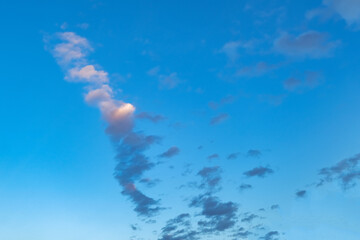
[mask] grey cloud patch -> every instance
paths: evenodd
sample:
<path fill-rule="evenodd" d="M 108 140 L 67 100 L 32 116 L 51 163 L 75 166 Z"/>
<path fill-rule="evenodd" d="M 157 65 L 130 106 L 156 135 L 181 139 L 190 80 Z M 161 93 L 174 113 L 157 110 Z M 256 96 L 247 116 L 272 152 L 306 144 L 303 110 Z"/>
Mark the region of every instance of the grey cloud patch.
<path fill-rule="evenodd" d="M 239 154 L 240 153 L 232 153 L 228 155 L 227 158 L 229 160 L 233 160 L 237 158 L 238 158 Z"/>
<path fill-rule="evenodd" d="M 164 158 L 170 158 L 175 156 L 179 154 L 180 153 L 180 149 L 178 147 L 174 146 L 171 147 L 166 151 L 159 155 L 159 157 Z"/>
<path fill-rule="evenodd" d="M 148 187 L 153 187 L 159 183 L 161 181 L 158 179 L 142 178 L 139 182 L 143 184 Z"/>
<path fill-rule="evenodd" d="M 271 64 L 264 62 L 258 62 L 256 65 L 252 66 L 245 66 L 236 71 L 235 76 L 240 77 L 255 77 L 263 75 L 276 69 L 280 67 L 280 64 Z"/>
<path fill-rule="evenodd" d="M 246 216 L 240 220 L 242 221 L 240 222 L 244 222 L 251 223 L 254 219 L 259 217 L 258 215 L 252 214 L 246 214 Z"/>
<path fill-rule="evenodd" d="M 273 173 L 274 171 L 271 169 L 267 167 L 265 167 L 259 166 L 261 167 L 257 167 L 243 173 L 245 176 L 250 177 L 255 177 L 253 176 L 260 177 L 264 177 L 268 175 Z"/>
<path fill-rule="evenodd" d="M 235 41 L 231 41 L 224 44 L 224 45 L 219 52 L 222 53 L 224 53 L 228 58 L 230 62 L 235 62 L 239 57 L 239 49 L 242 48 L 247 49 L 252 47 L 253 46 L 253 42 L 249 41 L 250 42 Z"/>
<path fill-rule="evenodd" d="M 212 101 L 208 103 L 208 105 L 211 109 L 215 110 L 227 104 L 233 103 L 235 101 L 235 97 L 231 95 L 229 95 L 223 98 L 218 102 Z"/>
<path fill-rule="evenodd" d="M 273 210 L 279 209 L 280 206 L 277 204 L 275 204 L 271 206 L 270 209 Z"/>
<path fill-rule="evenodd" d="M 336 181 L 336 180 L 340 181 L 340 182 L 342 186 L 345 190 L 350 188 L 356 186 L 357 182 L 355 181 L 360 180 L 360 154 L 355 155 L 355 156 L 348 158 L 342 160 L 330 167 L 322 168 L 319 172 L 320 179 L 318 185 L 319 186 L 323 185 L 324 183 Z"/>
<path fill-rule="evenodd" d="M 305 197 L 307 193 L 307 191 L 305 190 L 300 190 L 295 193 L 296 197 L 301 198 Z"/>
<path fill-rule="evenodd" d="M 158 81 L 160 90 L 161 89 L 169 89 L 167 90 L 173 89 L 178 86 L 181 82 L 181 81 L 179 78 L 177 73 L 175 72 L 168 74 L 161 74 L 160 71 L 160 67 L 158 66 L 149 70 L 147 73 L 150 76 L 156 77 Z"/>
<path fill-rule="evenodd" d="M 139 133 L 131 132 L 122 137 L 121 141 L 113 143 L 117 144 L 117 154 L 116 158 L 118 163 L 115 169 L 115 177 L 123 188 L 122 194 L 127 196 L 136 206 L 134 210 L 140 215 L 149 217 L 154 215 L 162 209 L 159 206 L 159 200 L 155 200 L 145 195 L 136 188 L 135 181 L 139 180 L 144 172 L 154 167 L 154 164 L 150 162 L 148 158 L 142 153 L 153 144 L 159 142 L 160 138 L 156 136 L 145 136 Z"/>
<path fill-rule="evenodd" d="M 329 57 L 334 49 L 339 45 L 338 41 L 329 42 L 327 34 L 314 31 L 309 31 L 304 33 L 297 36 L 290 35 L 286 33 L 282 35 L 274 41 L 274 49 L 279 52 L 285 55 L 297 57 L 307 57 L 314 58 Z"/>
<path fill-rule="evenodd" d="M 254 233 L 251 232 L 246 230 L 242 227 L 241 226 L 233 236 L 234 237 L 244 239 L 249 239 L 247 238 Z"/>
<path fill-rule="evenodd" d="M 215 159 L 219 158 L 219 155 L 217 154 L 214 154 L 210 155 L 206 158 L 209 160 Z"/>
<path fill-rule="evenodd" d="M 157 123 L 161 121 L 166 119 L 165 117 L 161 115 L 157 115 L 150 113 L 144 112 L 142 112 L 136 115 L 137 120 L 138 119 L 143 119 L 148 120 L 152 122 Z"/>
<path fill-rule="evenodd" d="M 237 204 L 230 202 L 222 202 L 216 197 L 208 195 L 203 195 L 195 198 L 191 201 L 190 207 L 200 207 L 202 210 L 200 214 L 206 218 L 198 222 L 199 227 L 201 228 L 203 233 L 207 233 L 220 232 L 224 231 L 234 226 L 237 220 L 236 215 L 238 208 Z"/>
<path fill-rule="evenodd" d="M 190 218 L 190 215 L 186 213 L 179 215 L 175 218 L 168 220 L 165 227 L 162 228 L 161 237 L 159 240 L 194 240 L 198 239 L 197 235 L 199 234 L 196 231 L 192 230 Z"/>
<path fill-rule="evenodd" d="M 277 240 L 279 236 L 280 235 L 278 231 L 271 231 L 269 232 L 259 239 L 268 240 Z"/>
<path fill-rule="evenodd" d="M 215 125 L 225 121 L 227 118 L 228 120 L 229 115 L 225 113 L 221 113 L 223 114 L 220 114 L 212 118 L 210 122 L 211 125 Z"/>
<path fill-rule="evenodd" d="M 248 184 L 242 184 L 239 186 L 239 190 L 242 191 L 247 190 L 252 188 L 252 185 Z"/>
<path fill-rule="evenodd" d="M 221 171 L 220 167 L 216 166 L 214 167 L 205 167 L 201 170 L 199 171 L 197 175 L 201 176 L 203 180 L 203 184 L 201 184 L 201 188 L 207 187 L 211 189 L 213 189 L 218 186 L 221 180 L 221 176 L 220 175 Z"/>
<path fill-rule="evenodd" d="M 314 88 L 320 84 L 320 80 L 321 74 L 317 72 L 305 72 L 305 76 L 301 79 L 293 77 L 292 77 L 288 79 L 283 82 L 283 87 L 288 91 L 303 91 L 305 90 Z"/>
<path fill-rule="evenodd" d="M 262 154 L 260 150 L 252 149 L 248 150 L 248 151 L 246 155 L 248 157 L 260 157 Z"/>

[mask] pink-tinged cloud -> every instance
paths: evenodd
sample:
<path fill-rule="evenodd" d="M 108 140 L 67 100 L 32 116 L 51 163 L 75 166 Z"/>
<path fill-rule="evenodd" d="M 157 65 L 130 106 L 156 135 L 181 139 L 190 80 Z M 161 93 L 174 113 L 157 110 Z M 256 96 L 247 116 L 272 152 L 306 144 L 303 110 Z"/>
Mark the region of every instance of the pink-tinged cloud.
<path fill-rule="evenodd" d="M 69 70 L 69 75 L 66 79 L 70 81 L 88 82 L 99 83 L 104 83 L 108 82 L 108 73 L 104 71 L 100 70 L 96 70 L 94 66 L 92 65 L 88 65 L 81 68 L 76 67 Z"/>

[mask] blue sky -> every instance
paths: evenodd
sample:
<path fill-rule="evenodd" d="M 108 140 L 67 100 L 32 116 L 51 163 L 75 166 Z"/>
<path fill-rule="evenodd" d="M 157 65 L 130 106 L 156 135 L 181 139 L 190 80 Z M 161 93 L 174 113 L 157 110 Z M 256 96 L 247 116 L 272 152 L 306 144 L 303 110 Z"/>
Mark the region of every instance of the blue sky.
<path fill-rule="evenodd" d="M 0 133 L 0 239 L 13 240 L 80 240 L 190 240 L 217 239 L 302 240 L 310 239 L 357 240 L 359 235 L 360 125 L 360 46 L 360 0 L 278 1 L 79 1 L 15 1 L 1 3 L 0 15 L 2 34 L 0 39 L 1 69 L 0 107 L 2 111 Z"/>

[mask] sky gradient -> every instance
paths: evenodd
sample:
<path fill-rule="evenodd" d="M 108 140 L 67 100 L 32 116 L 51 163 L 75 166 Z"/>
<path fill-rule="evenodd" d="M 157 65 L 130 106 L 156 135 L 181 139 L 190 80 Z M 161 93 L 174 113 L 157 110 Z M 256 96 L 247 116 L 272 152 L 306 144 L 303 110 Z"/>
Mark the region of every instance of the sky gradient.
<path fill-rule="evenodd" d="M 0 134 L 0 239 L 13 240 L 222 240 L 323 240 L 358 240 L 360 233 L 360 190 L 360 110 L 360 0 L 272 1 L 110 1 L 88 0 L 66 1 L 1 1 L 0 15 L 2 34 L 0 41 L 1 70 L 0 107 L 2 111 Z"/>

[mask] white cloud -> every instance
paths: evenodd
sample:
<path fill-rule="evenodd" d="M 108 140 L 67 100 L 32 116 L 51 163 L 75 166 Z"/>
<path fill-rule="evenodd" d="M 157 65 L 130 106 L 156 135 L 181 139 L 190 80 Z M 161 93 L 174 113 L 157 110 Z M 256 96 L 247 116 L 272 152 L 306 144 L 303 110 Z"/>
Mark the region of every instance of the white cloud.
<path fill-rule="evenodd" d="M 53 53 L 61 65 L 69 63 L 72 61 L 76 60 L 80 60 L 85 57 L 86 57 L 87 53 L 92 50 L 91 46 L 90 45 L 86 38 L 81 37 L 76 34 L 72 32 L 66 32 L 62 33 L 58 33 L 57 35 L 59 39 L 64 41 L 54 46 Z"/>
<path fill-rule="evenodd" d="M 108 73 L 104 71 L 100 70 L 96 70 L 94 66 L 92 65 L 88 65 L 81 68 L 76 67 L 69 70 L 69 75 L 68 80 L 73 81 L 87 82 L 102 83 L 108 82 Z"/>

